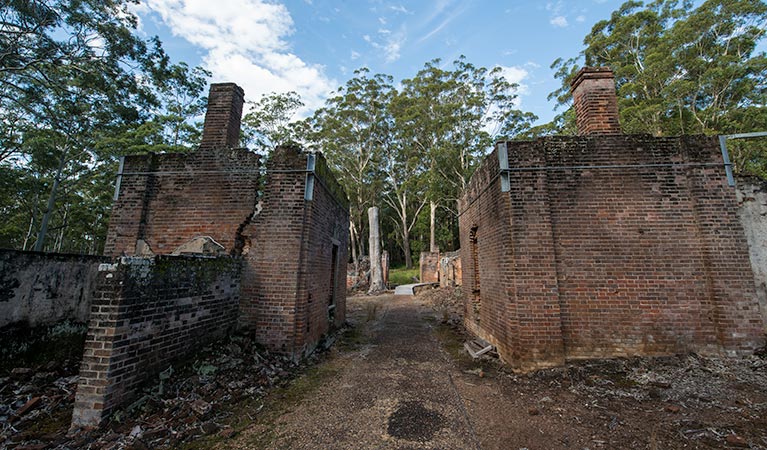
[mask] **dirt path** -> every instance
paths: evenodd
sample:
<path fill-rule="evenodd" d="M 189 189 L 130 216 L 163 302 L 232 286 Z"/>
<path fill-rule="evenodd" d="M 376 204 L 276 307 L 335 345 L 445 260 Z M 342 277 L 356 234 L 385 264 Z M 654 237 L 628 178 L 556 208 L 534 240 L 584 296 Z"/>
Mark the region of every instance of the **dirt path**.
<path fill-rule="evenodd" d="M 355 334 L 339 344 L 347 350 L 326 363 L 332 369 L 319 386 L 295 408 L 279 417 L 274 424 L 273 439 L 268 448 L 316 449 L 321 448 L 355 449 L 366 448 L 440 448 L 469 449 L 478 448 L 477 440 L 452 377 L 455 370 L 432 332 L 432 313 L 412 297 L 381 296 L 364 302 L 352 300 L 350 306 L 351 319 L 358 322 Z M 246 445 L 257 434 L 269 431 L 258 425 L 245 432 L 238 445 Z"/>
<path fill-rule="evenodd" d="M 739 445 L 767 449 L 767 394 L 762 387 L 764 374 L 758 375 L 759 385 L 736 383 L 717 373 L 717 367 L 699 370 L 698 364 L 709 364 L 680 356 L 660 368 L 687 374 L 672 383 L 637 384 L 633 379 L 646 372 L 645 360 L 618 360 L 590 363 L 524 376 L 513 375 L 494 362 L 473 362 L 461 350 L 462 337 L 443 323 L 434 311 L 419 298 L 386 295 L 377 297 L 353 297 L 348 300 L 349 320 L 357 325 L 337 342 L 331 356 L 285 389 L 270 395 L 262 411 L 254 415 L 252 423 L 232 440 L 218 443 L 220 448 L 316 449 L 480 449 L 734 448 Z M 697 391 L 702 383 L 710 384 L 705 398 Z M 742 442 L 726 440 L 737 432 Z"/>

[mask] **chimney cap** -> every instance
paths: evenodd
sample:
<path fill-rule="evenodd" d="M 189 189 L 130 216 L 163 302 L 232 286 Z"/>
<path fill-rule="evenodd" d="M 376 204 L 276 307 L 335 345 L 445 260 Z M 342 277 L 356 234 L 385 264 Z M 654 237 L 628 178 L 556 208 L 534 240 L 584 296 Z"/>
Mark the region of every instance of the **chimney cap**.
<path fill-rule="evenodd" d="M 607 78 L 614 79 L 614 74 L 611 68 L 607 67 L 587 67 L 589 66 L 581 68 L 570 83 L 571 91 L 574 91 L 585 79 L 605 79 Z"/>

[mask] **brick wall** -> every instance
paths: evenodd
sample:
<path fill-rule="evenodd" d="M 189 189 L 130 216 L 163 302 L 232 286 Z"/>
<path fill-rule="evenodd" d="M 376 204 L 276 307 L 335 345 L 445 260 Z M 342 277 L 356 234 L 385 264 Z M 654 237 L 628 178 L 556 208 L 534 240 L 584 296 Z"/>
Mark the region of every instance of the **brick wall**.
<path fill-rule="evenodd" d="M 440 281 L 439 263 L 440 253 L 438 252 L 421 252 L 419 259 L 419 281 L 422 283 L 436 283 Z"/>
<path fill-rule="evenodd" d="M 112 264 L 104 264 L 100 267 L 94 296 L 73 415 L 73 426 L 96 426 L 137 394 L 139 387 L 173 362 L 232 331 L 235 327 L 239 298 L 241 259 L 226 257 L 216 258 L 160 256 L 152 258 L 119 258 Z"/>
<path fill-rule="evenodd" d="M 502 357 L 517 368 L 526 369 L 559 364 L 565 359 L 643 354 L 652 355 L 691 351 L 733 354 L 751 351 L 763 342 L 745 238 L 736 214 L 735 193 L 727 186 L 715 137 L 655 138 L 647 136 L 604 135 L 600 136 L 547 138 L 531 142 L 508 142 L 507 147 L 511 166 L 509 192 L 501 192 L 498 152 L 492 153 L 474 175 L 460 204 L 461 250 L 467 328 L 499 347 Z M 594 166 L 623 166 L 602 169 Z"/>
<path fill-rule="evenodd" d="M 227 253 L 233 253 L 238 245 L 238 231 L 247 223 L 255 208 L 260 178 L 258 156 L 244 149 L 216 148 L 202 148 L 194 152 L 188 153 L 138 155 L 125 157 L 117 200 L 114 202 L 105 249 L 106 256 L 170 254 L 194 238 L 209 237 L 222 246 Z"/>
<path fill-rule="evenodd" d="M 0 249 L 0 328 L 14 324 L 24 324 L 30 326 L 48 325 L 65 320 L 81 322 L 87 321 L 89 312 L 94 279 L 99 264 L 108 259 L 103 257 L 22 251 Z"/>
<path fill-rule="evenodd" d="M 239 233 L 248 222 L 255 210 L 260 180 L 259 157 L 246 149 L 237 148 L 245 92 L 234 83 L 217 83 L 210 86 L 201 147 L 194 152 L 139 155 L 128 156 L 123 159 L 105 247 L 105 256 L 132 255 L 177 254 L 194 248 L 194 252 L 202 252 L 207 247 L 218 253 L 239 254 L 244 244 Z"/>
<path fill-rule="evenodd" d="M 335 324 L 341 324 L 345 317 L 345 265 L 347 260 L 348 232 L 348 205 L 345 194 L 330 173 L 321 155 L 316 155 L 312 200 L 304 200 L 307 181 L 307 154 L 295 148 L 277 148 L 267 164 L 267 177 L 261 210 L 242 232 L 250 247 L 247 253 L 243 284 L 240 325 L 254 333 L 258 341 L 272 349 L 297 357 L 312 349 L 321 335 L 330 329 L 329 307 L 333 283 L 335 291 L 332 319 Z"/>

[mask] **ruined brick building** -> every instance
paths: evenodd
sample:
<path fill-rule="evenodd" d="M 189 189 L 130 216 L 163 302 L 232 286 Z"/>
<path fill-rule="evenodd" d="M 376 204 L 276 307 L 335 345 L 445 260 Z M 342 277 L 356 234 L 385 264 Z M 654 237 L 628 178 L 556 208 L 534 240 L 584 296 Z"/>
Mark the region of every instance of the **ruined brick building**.
<path fill-rule="evenodd" d="M 738 219 L 735 191 L 727 182 L 717 138 L 704 136 L 660 137 L 621 134 L 613 76 L 609 70 L 584 68 L 572 83 L 579 136 L 548 137 L 530 141 L 500 142 L 477 170 L 459 204 L 466 328 L 496 346 L 503 360 L 522 370 L 562 364 L 566 359 L 636 355 L 659 355 L 688 352 L 735 355 L 750 352 L 765 342 L 744 231 Z"/>
<path fill-rule="evenodd" d="M 73 425 L 96 425 L 131 398 L 141 384 L 179 358 L 237 329 L 253 334 L 266 348 L 298 359 L 313 350 L 324 333 L 345 321 L 345 265 L 347 258 L 349 212 L 346 195 L 332 175 L 321 154 L 306 153 L 297 148 L 277 148 L 266 163 L 266 172 L 263 176 L 258 155 L 238 147 L 244 93 L 236 84 L 212 84 L 201 146 L 191 153 L 135 155 L 121 160 L 105 253 L 115 259 L 100 266 L 95 289 L 73 420 Z"/>

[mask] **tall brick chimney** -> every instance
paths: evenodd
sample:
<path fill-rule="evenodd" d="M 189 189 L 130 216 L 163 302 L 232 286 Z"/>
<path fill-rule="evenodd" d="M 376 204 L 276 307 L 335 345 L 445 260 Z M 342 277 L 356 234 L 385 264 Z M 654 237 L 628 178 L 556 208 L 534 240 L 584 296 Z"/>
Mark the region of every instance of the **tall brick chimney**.
<path fill-rule="evenodd" d="M 621 132 L 613 72 L 608 67 L 585 67 L 580 70 L 571 83 L 571 90 L 573 97 L 577 126 L 579 135 L 600 134 L 620 134 Z"/>
<path fill-rule="evenodd" d="M 204 123 L 203 134 L 200 147 L 215 148 L 231 148 L 239 146 L 239 137 L 244 98 L 244 90 L 234 83 L 217 83 L 211 85 L 208 98 L 208 105 Z"/>

